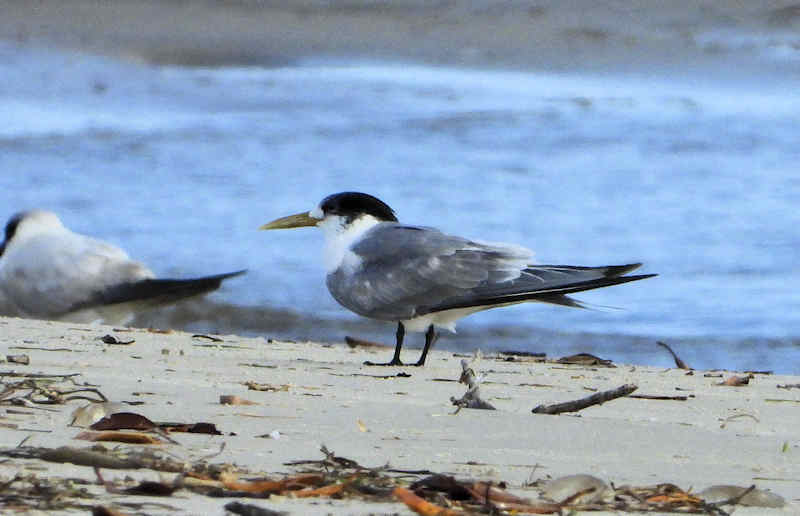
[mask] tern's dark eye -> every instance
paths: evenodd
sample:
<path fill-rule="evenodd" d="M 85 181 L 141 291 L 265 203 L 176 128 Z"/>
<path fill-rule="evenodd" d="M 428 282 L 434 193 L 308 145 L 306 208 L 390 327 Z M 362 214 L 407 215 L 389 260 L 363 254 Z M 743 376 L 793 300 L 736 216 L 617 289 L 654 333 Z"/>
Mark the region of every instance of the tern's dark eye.
<path fill-rule="evenodd" d="M 382 221 L 398 221 L 392 209 L 386 204 L 380 200 L 370 195 L 356 192 L 344 192 L 331 195 L 325 198 L 319 206 L 325 215 L 329 214 L 342 216 L 349 219 L 353 219 L 363 214 L 369 214 Z"/>

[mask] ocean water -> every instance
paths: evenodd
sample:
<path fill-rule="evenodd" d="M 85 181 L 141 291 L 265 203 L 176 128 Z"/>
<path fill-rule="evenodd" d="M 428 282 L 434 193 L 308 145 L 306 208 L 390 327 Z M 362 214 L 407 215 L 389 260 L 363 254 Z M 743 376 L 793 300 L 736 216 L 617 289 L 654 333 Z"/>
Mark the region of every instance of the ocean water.
<path fill-rule="evenodd" d="M 186 327 L 288 338 L 341 339 L 346 333 L 393 342 L 392 324 L 367 324 L 337 305 L 325 290 L 321 234 L 313 229 L 260 233 L 256 227 L 276 217 L 313 208 L 326 194 L 358 189 L 380 197 L 394 208 L 401 220 L 483 240 L 519 243 L 534 250 L 539 262 L 591 265 L 643 262 L 642 272 L 660 274 L 657 278 L 577 295 L 593 310 L 527 305 L 479 313 L 460 322 L 458 335 L 445 335 L 438 345 L 459 351 L 513 349 L 561 354 L 588 350 L 619 361 L 669 366 L 672 361 L 654 342 L 668 341 L 692 366 L 800 372 L 800 144 L 800 100 L 797 76 L 767 81 L 748 75 L 678 77 L 581 75 L 434 67 L 400 63 L 310 61 L 283 68 L 192 68 L 168 67 L 12 46 L 1 46 L 0 61 L 0 219 L 24 209 L 45 208 L 57 212 L 71 229 L 114 242 L 164 276 L 201 275 L 248 268 L 248 276 L 228 282 L 203 308 L 195 302 L 180 321 Z"/>

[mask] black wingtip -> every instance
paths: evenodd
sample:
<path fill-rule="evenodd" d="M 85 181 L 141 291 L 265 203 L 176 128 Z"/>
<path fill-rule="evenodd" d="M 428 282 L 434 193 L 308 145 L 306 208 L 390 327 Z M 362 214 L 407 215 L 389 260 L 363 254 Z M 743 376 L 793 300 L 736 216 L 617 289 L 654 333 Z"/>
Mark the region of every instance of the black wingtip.
<path fill-rule="evenodd" d="M 150 306 L 157 306 L 172 303 L 187 298 L 205 294 L 218 289 L 224 280 L 245 274 L 248 270 L 241 270 L 232 272 L 195 278 L 183 279 L 148 279 L 115 286 L 102 292 L 97 293 L 91 301 L 73 309 L 89 308 L 95 306 L 110 305 L 131 302 L 138 302 Z"/>
<path fill-rule="evenodd" d="M 616 266 L 609 266 L 606 275 L 609 277 L 618 277 L 633 271 L 641 267 L 643 263 L 631 263 L 633 264 L 628 264 Z"/>
<path fill-rule="evenodd" d="M 237 271 L 202 277 L 197 278 L 193 278 L 193 280 L 214 280 L 218 279 L 222 281 L 226 279 L 238 276 L 243 275 L 249 271 L 247 269 L 243 269 Z M 192 279 L 188 280 L 175 280 L 178 281 L 191 281 Z"/>
<path fill-rule="evenodd" d="M 559 286 L 543 290 L 526 291 L 458 302 L 444 303 L 433 308 L 429 313 L 458 308 L 464 308 L 480 306 L 491 306 L 518 303 L 528 301 L 536 301 L 567 306 L 582 307 L 580 301 L 567 297 L 571 294 L 655 277 L 658 274 L 648 274 L 625 276 L 616 275 L 612 274 L 599 278 Z M 620 266 L 613 266 L 622 270 L 627 267 L 637 268 L 640 264 L 632 264 Z"/>

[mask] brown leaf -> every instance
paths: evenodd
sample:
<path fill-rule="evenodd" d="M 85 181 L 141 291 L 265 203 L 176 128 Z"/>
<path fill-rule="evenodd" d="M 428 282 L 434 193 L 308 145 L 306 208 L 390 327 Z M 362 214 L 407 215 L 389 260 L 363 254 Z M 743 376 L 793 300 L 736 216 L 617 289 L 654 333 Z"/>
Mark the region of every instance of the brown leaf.
<path fill-rule="evenodd" d="M 99 431 L 106 430 L 119 430 L 123 429 L 144 430 L 152 430 L 156 425 L 151 420 L 139 414 L 128 412 L 118 412 L 104 417 L 90 426 L 90 429 Z"/>
<path fill-rule="evenodd" d="M 199 422 L 191 425 L 187 431 L 189 433 L 197 433 L 215 435 L 222 435 L 222 432 L 219 431 L 213 423 Z"/>
<path fill-rule="evenodd" d="M 277 481 L 269 480 L 246 482 L 242 482 L 225 479 L 223 477 L 222 481 L 225 487 L 230 490 L 259 494 L 275 493 L 276 494 L 291 490 L 298 490 L 310 486 L 315 486 L 322 482 L 324 478 L 321 474 L 303 474 Z"/>
<path fill-rule="evenodd" d="M 463 512 L 445 508 L 431 503 L 418 496 L 410 490 L 400 487 L 396 487 L 393 491 L 393 495 L 408 506 L 411 510 L 423 516 L 460 516 L 464 514 Z"/>
<path fill-rule="evenodd" d="M 724 381 L 716 384 L 718 385 L 727 386 L 744 386 L 748 385 L 751 378 L 755 378 L 752 374 L 747 376 L 733 376 Z"/>
<path fill-rule="evenodd" d="M 565 364 L 589 366 L 598 366 L 615 367 L 611 360 L 603 359 L 588 353 L 580 353 L 560 358 L 555 362 Z"/>
<path fill-rule="evenodd" d="M 168 432 L 176 432 L 197 433 L 215 435 L 224 435 L 216 427 L 213 423 L 201 422 L 197 423 L 159 423 L 158 427 Z"/>

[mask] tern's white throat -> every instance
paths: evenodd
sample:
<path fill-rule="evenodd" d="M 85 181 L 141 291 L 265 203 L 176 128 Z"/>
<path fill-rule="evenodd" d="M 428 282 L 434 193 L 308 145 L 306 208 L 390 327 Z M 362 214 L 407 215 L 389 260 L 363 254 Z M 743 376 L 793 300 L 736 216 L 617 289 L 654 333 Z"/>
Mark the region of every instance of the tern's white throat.
<path fill-rule="evenodd" d="M 382 222 L 370 214 L 363 214 L 352 220 L 342 216 L 329 214 L 317 224 L 322 231 L 325 239 L 324 260 L 326 271 L 330 273 L 343 266 L 349 268 L 356 268 L 362 261 L 350 250 L 352 245 L 363 237 L 365 233 Z"/>

